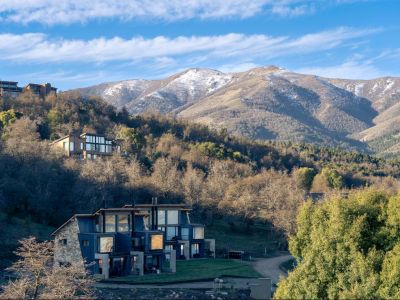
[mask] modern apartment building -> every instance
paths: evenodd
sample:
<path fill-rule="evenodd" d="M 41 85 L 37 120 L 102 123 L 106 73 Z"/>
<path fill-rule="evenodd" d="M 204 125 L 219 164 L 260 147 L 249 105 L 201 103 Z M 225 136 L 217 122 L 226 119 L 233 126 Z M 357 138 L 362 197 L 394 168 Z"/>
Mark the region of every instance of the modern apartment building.
<path fill-rule="evenodd" d="M 35 94 L 43 98 L 52 93 L 56 94 L 57 92 L 57 88 L 53 87 L 52 87 L 50 83 L 40 84 L 29 83 L 24 89 L 24 91 L 30 91 Z"/>
<path fill-rule="evenodd" d="M 121 208 L 113 208 L 101 209 L 93 214 L 77 214 L 72 217 L 52 234 L 55 241 L 55 252 L 54 259 L 56 264 L 86 263 L 89 271 L 104 278 L 115 276 L 134 275 L 142 275 L 151 273 L 176 272 L 176 259 L 184 259 L 199 258 L 207 256 L 213 256 L 215 252 L 215 240 L 204 240 L 204 225 L 198 224 L 191 224 L 189 218 L 190 208 L 183 204 L 140 204 L 138 205 L 126 205 Z"/>
<path fill-rule="evenodd" d="M 80 135 L 68 135 L 56 140 L 51 143 L 51 147 L 62 150 L 66 156 L 76 156 L 82 159 L 96 159 L 99 157 L 112 155 L 114 153 L 121 153 L 121 147 L 118 140 L 109 139 L 103 135 L 87 133 L 84 133 Z"/>
<path fill-rule="evenodd" d="M 0 96 L 4 96 L 7 95 L 12 97 L 16 97 L 20 94 L 25 91 L 30 91 L 35 94 L 43 98 L 52 93 L 57 93 L 57 88 L 53 87 L 52 87 L 50 83 L 40 84 L 38 84 L 30 83 L 23 88 L 18 86 L 18 82 L 8 81 L 0 81 Z"/>
<path fill-rule="evenodd" d="M 20 87 L 18 87 L 18 82 L 6 81 L 0 81 L 0 96 L 8 96 L 15 97 L 19 95 L 21 93 L 23 89 Z"/>

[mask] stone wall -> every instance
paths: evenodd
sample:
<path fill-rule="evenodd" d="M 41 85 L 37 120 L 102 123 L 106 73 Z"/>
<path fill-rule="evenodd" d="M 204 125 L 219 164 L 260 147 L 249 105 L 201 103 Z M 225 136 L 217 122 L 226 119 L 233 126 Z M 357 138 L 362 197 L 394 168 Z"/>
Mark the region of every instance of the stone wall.
<path fill-rule="evenodd" d="M 79 229 L 78 224 L 75 218 L 74 218 L 58 232 L 55 237 L 54 261 L 56 265 L 68 263 L 73 264 L 83 264 L 83 260 L 80 248 L 80 245 L 78 237 Z M 63 238 L 67 240 L 66 244 L 62 243 Z"/>

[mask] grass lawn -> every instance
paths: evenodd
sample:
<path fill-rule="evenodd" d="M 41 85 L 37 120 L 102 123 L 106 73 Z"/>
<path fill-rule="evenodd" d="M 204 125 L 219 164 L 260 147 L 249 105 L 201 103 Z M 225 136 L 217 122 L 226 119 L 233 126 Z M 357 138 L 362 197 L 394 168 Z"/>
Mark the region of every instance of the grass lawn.
<path fill-rule="evenodd" d="M 198 281 L 223 277 L 234 277 L 255 278 L 260 277 L 260 274 L 258 273 L 249 265 L 240 261 L 225 259 L 196 259 L 198 260 L 177 261 L 177 272 L 174 274 L 151 274 L 143 276 L 127 276 L 109 279 L 108 281 L 122 283 L 144 284 L 157 283 L 169 283 L 191 281 Z"/>
<path fill-rule="evenodd" d="M 251 225 L 249 229 L 245 231 L 242 224 L 236 223 L 233 229 L 225 220 L 214 220 L 213 225 L 206 225 L 205 232 L 206 238 L 212 238 L 216 239 L 216 247 L 217 255 L 224 251 L 231 250 L 237 250 L 249 252 L 252 257 L 267 257 L 274 256 L 278 246 L 276 242 L 276 238 L 271 236 L 271 234 L 268 230 L 267 226 L 261 224 Z M 265 247 L 267 250 L 267 255 L 265 255 Z"/>

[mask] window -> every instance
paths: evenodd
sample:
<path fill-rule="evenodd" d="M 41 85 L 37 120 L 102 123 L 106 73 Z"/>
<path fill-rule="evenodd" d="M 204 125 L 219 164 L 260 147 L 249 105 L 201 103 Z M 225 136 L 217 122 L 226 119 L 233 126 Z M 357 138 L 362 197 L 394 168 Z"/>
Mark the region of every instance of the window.
<path fill-rule="evenodd" d="M 158 224 L 163 225 L 165 225 L 165 210 L 159 210 L 158 213 Z"/>
<path fill-rule="evenodd" d="M 70 142 L 70 151 L 74 151 L 74 142 Z"/>
<path fill-rule="evenodd" d="M 68 142 L 63 142 L 63 149 L 67 151 L 69 150 L 68 147 Z"/>
<path fill-rule="evenodd" d="M 98 143 L 104 144 L 105 142 L 105 141 L 104 137 L 99 137 L 98 141 L 99 139 Z"/>
<path fill-rule="evenodd" d="M 92 158 L 91 154 L 87 154 L 87 158 L 90 159 Z"/>
<path fill-rule="evenodd" d="M 67 245 L 67 239 L 60 239 L 59 242 L 59 244 L 64 245 L 62 246 Z"/>
<path fill-rule="evenodd" d="M 163 248 L 163 235 L 159 234 L 153 234 L 155 235 L 151 235 L 151 239 L 150 248 L 152 250 L 162 250 Z"/>
<path fill-rule="evenodd" d="M 125 215 L 119 214 L 121 215 L 117 215 L 118 219 L 117 231 L 120 232 L 125 232 L 129 231 L 129 225 L 130 215 Z"/>
<path fill-rule="evenodd" d="M 178 217 L 178 211 L 176 210 L 168 210 L 167 213 L 167 220 L 168 224 L 179 224 Z"/>
<path fill-rule="evenodd" d="M 106 151 L 107 153 L 111 153 L 112 151 L 112 146 L 110 145 L 106 145 Z"/>
<path fill-rule="evenodd" d="M 100 237 L 99 240 L 99 252 L 101 253 L 105 253 L 112 252 L 113 250 L 113 245 L 114 241 L 113 237 Z"/>
<path fill-rule="evenodd" d="M 170 226 L 171 227 L 167 227 L 167 240 L 170 240 L 176 236 L 178 236 L 178 227 L 174 227 Z"/>
<path fill-rule="evenodd" d="M 189 228 L 181 228 L 181 239 L 184 240 L 189 240 Z"/>
<path fill-rule="evenodd" d="M 173 249 L 173 245 L 166 245 L 164 249 L 164 250 L 168 251 L 172 251 Z"/>
<path fill-rule="evenodd" d="M 99 147 L 100 150 L 99 151 L 103 153 L 105 152 L 105 145 L 100 145 L 100 149 Z"/>
<path fill-rule="evenodd" d="M 93 156 L 94 161 L 97 157 L 97 155 L 95 153 Z"/>
<path fill-rule="evenodd" d="M 98 263 L 99 274 L 102 274 L 103 272 L 103 261 L 104 260 L 100 259 L 99 258 Z"/>
<path fill-rule="evenodd" d="M 80 150 L 83 150 L 83 143 L 81 141 L 80 146 Z"/>
<path fill-rule="evenodd" d="M 106 224 L 106 232 L 115 232 L 116 227 L 114 226 L 116 225 L 115 222 L 115 215 L 107 215 L 105 216 Z"/>
<path fill-rule="evenodd" d="M 194 227 L 193 230 L 193 239 L 204 239 L 204 228 L 202 227 Z"/>
<path fill-rule="evenodd" d="M 91 144 L 88 144 L 87 142 L 86 146 L 86 150 L 89 151 L 91 150 Z"/>
<path fill-rule="evenodd" d="M 88 136 L 87 134 L 86 138 L 86 142 L 91 142 L 91 136 Z"/>
<path fill-rule="evenodd" d="M 82 240 L 82 246 L 84 247 L 88 247 L 89 245 L 89 241 L 87 240 Z"/>
<path fill-rule="evenodd" d="M 199 254 L 199 244 L 197 243 L 193 244 L 191 246 L 191 251 L 192 257 Z"/>

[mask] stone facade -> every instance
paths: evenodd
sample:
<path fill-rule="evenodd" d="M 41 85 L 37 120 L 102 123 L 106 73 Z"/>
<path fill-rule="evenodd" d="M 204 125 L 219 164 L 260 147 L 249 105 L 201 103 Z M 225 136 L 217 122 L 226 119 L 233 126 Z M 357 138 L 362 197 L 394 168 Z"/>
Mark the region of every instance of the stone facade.
<path fill-rule="evenodd" d="M 80 245 L 78 237 L 79 229 L 76 218 L 74 218 L 56 234 L 54 243 L 55 247 L 54 252 L 54 263 L 59 265 L 62 264 L 83 264 L 83 260 L 80 248 Z"/>

